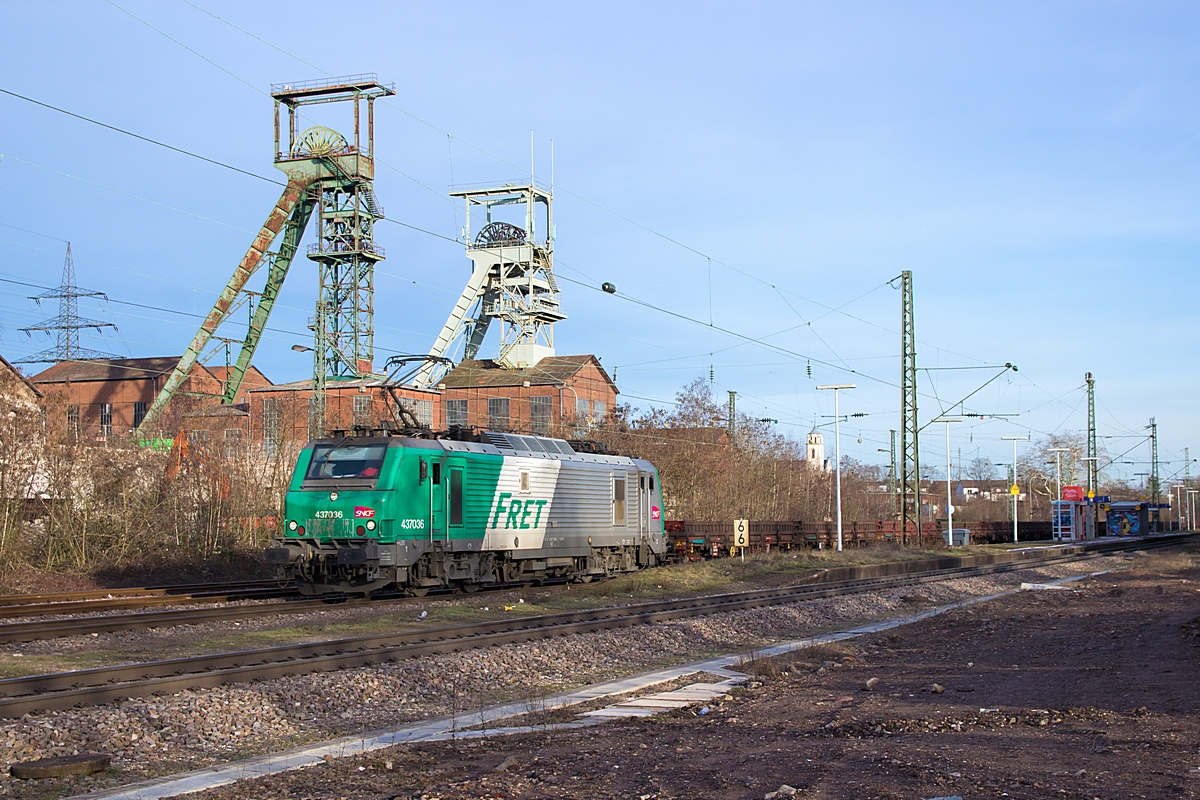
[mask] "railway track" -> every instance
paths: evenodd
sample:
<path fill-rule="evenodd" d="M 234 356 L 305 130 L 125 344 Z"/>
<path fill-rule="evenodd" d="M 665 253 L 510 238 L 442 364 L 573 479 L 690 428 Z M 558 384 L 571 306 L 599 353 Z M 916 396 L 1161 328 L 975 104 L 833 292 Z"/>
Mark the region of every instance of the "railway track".
<path fill-rule="evenodd" d="M 369 597 L 335 595 L 313 600 L 288 600 L 281 602 L 114 615 L 61 618 L 0 624 L 0 644 L 31 642 L 76 635 L 84 635 L 202 623 L 251 617 L 327 610 L 337 605 L 411 602 L 454 594 L 455 589 L 434 590 L 420 598 L 397 594 L 391 595 L 376 593 Z M 505 591 L 527 587 L 526 582 L 489 586 L 483 592 Z M 555 584 L 547 583 L 541 588 L 552 588 Z M 286 597 L 298 597 L 299 593 L 294 592 Z M 234 599 L 253 599 L 245 597 L 238 597 Z"/>
<path fill-rule="evenodd" d="M 4 680 L 0 681 L 0 717 L 14 717 L 38 711 L 109 702 L 119 699 L 347 668 L 426 655 L 598 631 L 860 592 L 1079 561 L 1125 551 L 1153 549 L 1188 541 L 1187 537 L 1173 537 L 1169 540 L 1122 543 L 1096 550 L 972 567 L 960 567 L 901 575 L 819 583 L 668 601 L 660 601 L 440 628 L 393 633 L 142 663 Z"/>
<path fill-rule="evenodd" d="M 140 608 L 202 603 L 216 603 L 258 599 L 269 599 L 299 595 L 294 587 L 280 587 L 276 581 L 248 581 L 216 584 L 204 584 L 55 593 L 6 595 L 0 596 L 0 618 L 61 615 L 134 608 Z"/>

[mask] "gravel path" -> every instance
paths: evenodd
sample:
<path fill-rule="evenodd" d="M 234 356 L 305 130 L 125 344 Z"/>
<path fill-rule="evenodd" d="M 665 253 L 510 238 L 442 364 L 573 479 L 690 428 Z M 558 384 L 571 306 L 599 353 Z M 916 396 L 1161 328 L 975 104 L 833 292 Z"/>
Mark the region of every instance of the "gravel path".
<path fill-rule="evenodd" d="M 1124 566 L 1126 558 L 1111 556 L 1075 563 L 776 606 L 620 630 L 583 634 L 489 649 L 417 658 L 394 663 L 272 680 L 256 684 L 183 692 L 169 697 L 134 699 L 111 705 L 58 711 L 0 722 L 0 760 L 6 764 L 48 756 L 97 751 L 114 755 L 112 772 L 91 778 L 60 779 L 62 794 L 113 785 L 419 719 L 525 697 L 534 706 L 540 695 L 711 654 L 752 648 L 918 607 L 1001 591 L 1016 585 Z M 0 779 L 0 797 L 44 796 L 50 781 L 20 782 L 6 776 Z M 478 597 L 478 606 L 494 601 Z"/>

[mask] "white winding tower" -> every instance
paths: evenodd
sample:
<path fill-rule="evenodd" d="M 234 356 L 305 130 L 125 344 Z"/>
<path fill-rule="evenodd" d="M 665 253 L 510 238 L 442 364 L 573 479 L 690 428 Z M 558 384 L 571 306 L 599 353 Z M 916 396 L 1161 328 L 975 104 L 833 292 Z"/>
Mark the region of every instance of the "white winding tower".
<path fill-rule="evenodd" d="M 542 359 L 554 355 L 553 324 L 566 318 L 559 301 L 559 290 L 553 274 L 553 242 L 552 193 L 531 182 L 527 185 L 507 184 L 497 187 L 451 191 L 451 196 L 464 198 L 466 212 L 467 255 L 474 265 L 470 279 L 428 355 L 455 362 L 475 359 L 493 320 L 500 322 L 500 343 L 496 361 L 512 369 L 533 367 Z M 435 387 L 454 364 L 430 359 L 416 374 L 412 382 L 421 387 Z M 493 208 L 510 205 L 524 205 L 524 227 L 492 219 Z M 472 235 L 472 209 L 485 211 L 485 225 Z M 544 229 L 538 227 L 540 211 L 544 211 Z"/>

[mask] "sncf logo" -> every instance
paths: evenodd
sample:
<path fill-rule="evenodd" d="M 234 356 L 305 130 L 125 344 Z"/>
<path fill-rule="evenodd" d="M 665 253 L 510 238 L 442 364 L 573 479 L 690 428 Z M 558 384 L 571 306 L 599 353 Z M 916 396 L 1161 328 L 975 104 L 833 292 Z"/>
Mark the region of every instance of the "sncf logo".
<path fill-rule="evenodd" d="M 659 507 L 651 505 L 651 520 L 660 520 L 661 516 L 661 511 Z"/>
<path fill-rule="evenodd" d="M 354 511 L 354 517 L 358 519 L 369 519 L 375 517 L 375 510 L 372 508 L 360 506 L 355 506 Z"/>

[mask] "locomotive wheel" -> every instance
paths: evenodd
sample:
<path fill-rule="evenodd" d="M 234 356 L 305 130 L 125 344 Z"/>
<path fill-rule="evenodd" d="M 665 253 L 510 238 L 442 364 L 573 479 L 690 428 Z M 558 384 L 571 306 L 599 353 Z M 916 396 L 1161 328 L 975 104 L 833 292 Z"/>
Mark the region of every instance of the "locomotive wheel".
<path fill-rule="evenodd" d="M 418 598 L 425 597 L 429 591 L 429 587 L 410 587 L 407 591 L 408 596 Z"/>
<path fill-rule="evenodd" d="M 594 576 L 590 574 L 583 574 L 578 576 L 577 577 L 577 581 L 584 584 L 592 582 Z"/>
<path fill-rule="evenodd" d="M 480 587 L 479 584 L 471 582 L 465 582 L 461 584 L 461 589 L 466 593 L 474 593 L 478 591 Z"/>

